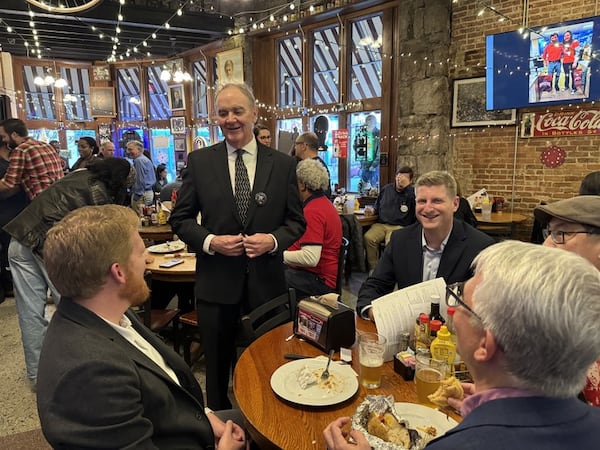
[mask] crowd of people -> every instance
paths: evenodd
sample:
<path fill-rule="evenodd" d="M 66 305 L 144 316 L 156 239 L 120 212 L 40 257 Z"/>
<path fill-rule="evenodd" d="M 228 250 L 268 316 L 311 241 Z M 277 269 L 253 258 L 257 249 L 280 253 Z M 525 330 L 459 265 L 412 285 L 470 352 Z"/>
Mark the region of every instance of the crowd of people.
<path fill-rule="evenodd" d="M 100 148 L 92 138 L 80 138 L 77 169 L 65 176 L 60 156 L 51 145 L 31 139 L 23 122 L 12 118 L 0 124 L 0 200 L 11 209 L 2 209 L 3 241 L 13 280 L 28 379 L 36 392 L 43 433 L 51 445 L 59 448 L 122 447 L 157 447 L 243 449 L 249 446 L 240 411 L 233 410 L 228 388 L 236 350 L 235 338 L 241 316 L 294 287 L 300 297 L 336 291 L 342 228 L 340 217 L 330 199 L 331 180 L 326 166 L 318 156 L 319 138 L 313 133 L 298 134 L 294 145 L 299 161 L 270 147 L 270 132 L 255 126 L 258 115 L 255 98 L 246 84 L 231 83 L 222 85 L 215 96 L 217 119 L 225 140 L 189 154 L 169 225 L 197 256 L 194 296 L 206 365 L 206 400 L 190 369 L 174 351 L 142 325 L 129 309 L 147 301 L 150 293 L 143 277 L 148 256 L 138 232 L 140 205 L 149 205 L 174 183 L 167 183 L 165 165 L 154 166 L 140 141 L 127 142 L 129 160 L 112 157 L 115 147 L 105 142 Z M 373 320 L 371 301 L 396 289 L 441 277 L 448 283 L 465 283 L 454 318 L 459 350 L 474 380 L 464 385 L 466 398 L 448 400 L 465 418 L 460 425 L 428 444 L 431 449 L 478 448 L 592 448 L 599 439 L 600 408 L 600 394 L 600 248 L 600 190 L 598 173 L 588 175 L 582 184 L 580 196 L 535 208 L 534 214 L 547 235 L 543 246 L 513 241 L 498 243 L 456 215 L 460 202 L 456 180 L 447 171 L 432 171 L 415 178 L 411 166 L 399 167 L 394 182 L 383 187 L 372 210 L 379 218 L 365 237 L 370 273 L 358 292 L 357 320 Z M 362 434 L 348 429 L 349 418 L 338 418 L 323 431 L 329 449 L 371 448 Z M 43 315 L 49 289 L 58 307 L 50 325 Z"/>

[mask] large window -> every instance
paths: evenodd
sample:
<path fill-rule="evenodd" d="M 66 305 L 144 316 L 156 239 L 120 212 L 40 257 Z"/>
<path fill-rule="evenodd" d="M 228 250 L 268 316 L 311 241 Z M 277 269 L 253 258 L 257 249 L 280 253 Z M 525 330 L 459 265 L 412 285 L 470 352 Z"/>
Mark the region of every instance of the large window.
<path fill-rule="evenodd" d="M 169 118 L 171 114 L 168 103 L 167 94 L 167 83 L 161 79 L 162 65 L 155 65 L 147 68 L 148 84 L 148 94 L 150 110 L 150 120 L 160 120 Z"/>
<path fill-rule="evenodd" d="M 35 80 L 44 80 L 47 76 L 51 76 L 51 72 L 48 72 L 46 67 L 39 66 L 23 65 L 23 78 L 25 94 L 25 100 L 26 118 L 29 120 L 56 120 L 55 102 L 55 98 L 52 85 L 36 84 Z"/>
<path fill-rule="evenodd" d="M 356 100 L 370 98 L 381 97 L 382 70 L 381 53 L 383 28 L 382 21 L 382 17 L 380 14 L 352 22 L 351 31 L 352 44 L 351 49 L 350 88 L 350 100 Z"/>
<path fill-rule="evenodd" d="M 328 167 L 330 173 L 332 186 L 339 182 L 338 166 L 338 159 L 333 157 L 333 130 L 339 129 L 339 118 L 337 114 L 323 114 L 321 115 L 311 117 L 310 124 L 310 130 L 316 134 L 319 140 L 319 156 L 324 160 Z"/>
<path fill-rule="evenodd" d="M 339 99 L 339 25 L 329 27 L 317 30 L 313 34 L 313 60 L 314 72 L 312 81 L 313 103 L 315 105 L 338 103 Z"/>
<path fill-rule="evenodd" d="M 117 82 L 119 119 L 122 121 L 142 121 L 142 114 L 140 92 L 140 88 L 139 69 L 135 67 L 121 68 L 117 69 Z"/>
<path fill-rule="evenodd" d="M 63 89 L 63 102 L 65 110 L 66 119 L 70 121 L 89 121 L 93 120 L 90 109 L 89 98 L 89 89 L 90 87 L 89 72 L 87 68 L 64 67 L 61 70 L 61 77 L 67 81 L 67 85 Z"/>
<path fill-rule="evenodd" d="M 348 190 L 352 192 L 365 192 L 371 188 L 379 188 L 380 137 L 380 119 L 381 115 L 379 111 L 350 114 L 349 119 L 348 176 Z"/>
<path fill-rule="evenodd" d="M 278 81 L 278 104 L 282 108 L 303 106 L 302 98 L 303 94 L 302 89 L 302 39 L 298 34 L 280 39 L 278 43 L 279 66 Z"/>
<path fill-rule="evenodd" d="M 77 147 L 77 141 L 82 137 L 91 137 L 97 140 L 95 130 L 66 130 L 66 136 L 68 155 L 68 166 L 72 167 L 79 157 L 80 156 Z"/>
<path fill-rule="evenodd" d="M 208 117 L 207 80 L 207 73 L 206 60 L 202 59 L 194 62 L 192 66 L 194 106 L 194 113 L 196 118 L 203 118 Z"/>

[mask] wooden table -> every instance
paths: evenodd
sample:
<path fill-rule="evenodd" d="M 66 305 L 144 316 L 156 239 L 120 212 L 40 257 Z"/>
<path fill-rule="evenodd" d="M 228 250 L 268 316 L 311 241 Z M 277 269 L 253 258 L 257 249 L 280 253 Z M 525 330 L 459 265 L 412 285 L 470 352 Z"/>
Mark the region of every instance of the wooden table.
<path fill-rule="evenodd" d="M 363 228 L 371 225 L 377 222 L 378 216 L 379 215 L 372 215 L 368 216 L 364 214 L 355 214 L 356 218 L 359 223 Z"/>
<path fill-rule="evenodd" d="M 246 419 L 246 427 L 261 449 L 278 448 L 300 450 L 313 450 L 326 448 L 321 432 L 331 421 L 342 416 L 352 416 L 358 406 L 368 394 L 393 394 L 396 401 L 417 403 L 416 389 L 413 381 L 404 381 L 401 376 L 394 372 L 392 361 L 384 364 L 381 387 L 377 389 L 369 389 L 359 386 L 359 390 L 351 399 L 336 405 L 325 407 L 312 407 L 293 404 L 279 398 L 270 388 L 270 379 L 275 370 L 289 361 L 282 356 L 286 353 L 292 353 L 311 356 L 325 355 L 319 349 L 296 338 L 286 342 L 286 338 L 292 334 L 292 323 L 287 323 L 270 331 L 251 344 L 242 354 L 236 365 L 234 376 L 233 390 L 238 404 Z M 357 328 L 362 331 L 376 331 L 372 322 L 357 318 Z M 358 374 L 359 368 L 357 350 L 352 348 L 353 358 L 352 366 Z M 455 420 L 461 419 L 456 415 Z"/>
<path fill-rule="evenodd" d="M 507 234 L 514 238 L 517 224 L 526 221 L 528 217 L 522 214 L 502 211 L 503 212 L 492 212 L 490 218 L 485 219 L 481 213 L 475 213 L 475 216 L 478 222 L 478 229 L 489 234 Z"/>
<path fill-rule="evenodd" d="M 142 226 L 138 227 L 138 231 L 142 239 L 149 239 L 157 241 L 162 241 L 173 240 L 173 232 L 171 226 L 168 224 L 164 225 L 158 225 Z"/>
<path fill-rule="evenodd" d="M 172 282 L 195 282 L 196 266 L 196 256 L 183 256 L 179 259 L 184 259 L 184 263 L 168 268 L 160 267 L 159 265 L 164 262 L 175 258 L 172 253 L 167 256 L 163 254 L 149 254 L 154 257 L 154 261 L 146 264 L 146 269 L 152 273 L 152 279 L 154 280 Z"/>

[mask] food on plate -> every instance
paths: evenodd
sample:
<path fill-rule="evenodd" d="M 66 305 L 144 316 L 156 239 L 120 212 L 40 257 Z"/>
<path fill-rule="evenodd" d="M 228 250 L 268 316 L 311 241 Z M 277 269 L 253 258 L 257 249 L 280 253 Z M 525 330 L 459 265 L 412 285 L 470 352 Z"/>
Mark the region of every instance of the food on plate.
<path fill-rule="evenodd" d="M 399 423 L 397 419 L 390 413 L 386 413 L 382 415 L 371 411 L 367 425 L 367 431 L 371 434 L 378 437 L 383 440 L 407 448 L 411 448 L 411 437 L 408 428 L 403 424 Z"/>
<path fill-rule="evenodd" d="M 313 385 L 316 385 L 320 388 L 329 391 L 341 391 L 343 388 L 343 383 L 339 376 L 334 373 L 330 373 L 330 376 L 326 379 L 321 379 L 321 375 L 324 371 L 324 367 L 318 368 L 311 368 L 305 365 L 299 372 L 297 378 L 298 383 L 303 391 Z"/>
<path fill-rule="evenodd" d="M 438 389 L 433 393 L 428 396 L 428 399 L 434 404 L 441 407 L 445 407 L 449 406 L 447 401 L 449 397 L 460 399 L 464 398 L 464 391 L 460 382 L 456 377 L 452 376 L 442 381 Z"/>
<path fill-rule="evenodd" d="M 302 389 L 307 389 L 311 385 L 315 384 L 318 380 L 314 370 L 306 366 L 305 366 L 298 372 L 298 380 L 297 378 L 299 384 Z"/>

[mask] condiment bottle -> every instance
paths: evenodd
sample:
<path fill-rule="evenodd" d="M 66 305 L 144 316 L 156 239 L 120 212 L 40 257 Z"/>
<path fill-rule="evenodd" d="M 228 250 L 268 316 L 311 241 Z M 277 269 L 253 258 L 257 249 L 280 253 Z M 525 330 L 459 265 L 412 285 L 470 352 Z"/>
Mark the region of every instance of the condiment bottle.
<path fill-rule="evenodd" d="M 429 318 L 427 314 L 421 313 L 419 316 L 419 330 L 415 345 L 417 350 L 423 349 L 428 350 L 430 342 L 430 338 L 429 337 L 430 333 L 429 328 Z"/>
<path fill-rule="evenodd" d="M 429 324 L 430 328 L 430 344 L 436 337 L 438 332 L 441 328 L 443 324 L 440 320 L 434 319 L 435 320 L 431 320 Z"/>
<path fill-rule="evenodd" d="M 431 303 L 429 318 L 431 320 L 438 320 L 443 324 L 445 323 L 445 319 L 443 317 L 440 312 L 440 296 L 436 294 L 430 295 Z"/>
<path fill-rule="evenodd" d="M 444 324 L 437 333 L 437 337 L 432 342 L 430 346 L 430 350 L 433 359 L 442 360 L 447 362 L 447 370 L 446 377 L 452 375 L 454 368 L 454 363 L 456 356 L 456 347 L 451 338 L 451 335 L 446 326 Z"/>

